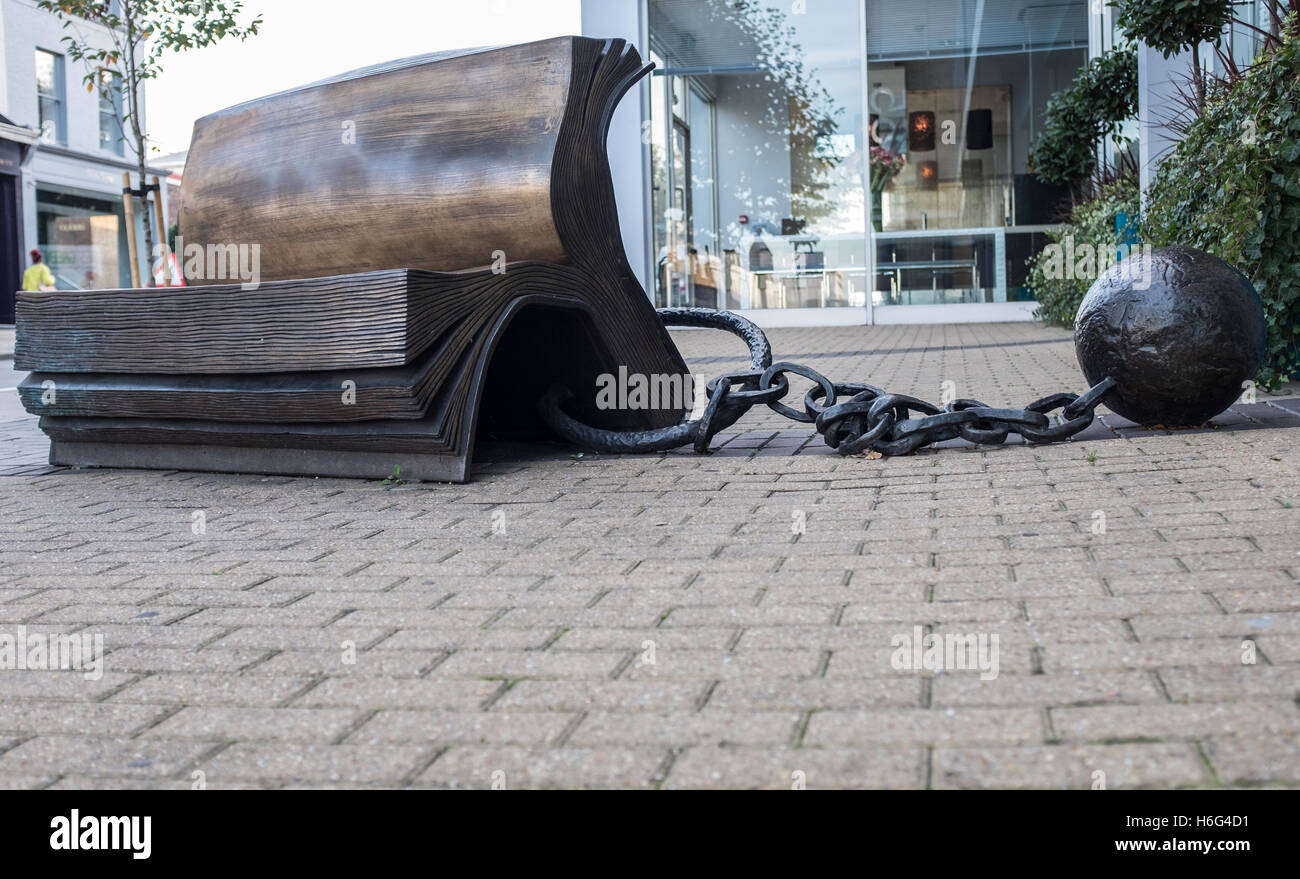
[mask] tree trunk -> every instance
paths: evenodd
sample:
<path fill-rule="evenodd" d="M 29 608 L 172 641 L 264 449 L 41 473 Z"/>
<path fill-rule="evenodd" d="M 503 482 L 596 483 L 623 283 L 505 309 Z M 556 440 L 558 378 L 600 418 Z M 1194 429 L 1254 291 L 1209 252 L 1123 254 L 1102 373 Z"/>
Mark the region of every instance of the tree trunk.
<path fill-rule="evenodd" d="M 144 195 L 142 200 L 146 254 L 146 276 L 144 280 L 144 287 L 153 287 L 153 246 L 152 213 L 149 208 L 147 192 L 145 188 L 147 184 L 147 139 L 140 123 L 139 91 L 142 80 L 139 74 L 135 55 L 138 43 L 143 39 L 137 32 L 134 17 L 134 4 L 128 1 L 122 4 L 122 13 L 126 25 L 125 48 L 126 75 L 123 79 L 123 85 L 126 89 L 130 107 L 130 120 L 136 147 L 137 167 L 139 178 L 139 189 Z"/>
<path fill-rule="evenodd" d="M 144 287 L 155 287 L 153 268 L 154 264 L 154 240 L 152 228 L 152 214 L 147 193 L 141 198 L 143 211 L 146 258 L 146 276 L 144 280 Z M 140 189 L 143 193 L 147 184 L 146 167 L 143 147 L 139 154 L 138 168 Z"/>

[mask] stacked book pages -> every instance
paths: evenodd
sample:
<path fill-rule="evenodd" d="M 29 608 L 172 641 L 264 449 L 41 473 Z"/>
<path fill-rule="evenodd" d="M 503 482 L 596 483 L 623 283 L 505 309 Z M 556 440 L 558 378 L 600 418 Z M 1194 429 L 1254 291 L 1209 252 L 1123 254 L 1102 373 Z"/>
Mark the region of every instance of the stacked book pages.
<path fill-rule="evenodd" d="M 15 366 L 35 371 L 19 387 L 22 401 L 51 439 L 51 464 L 373 477 L 458 481 L 467 479 L 475 437 L 536 438 L 546 434 L 534 405 L 552 382 L 574 390 L 573 415 L 601 427 L 642 430 L 677 423 L 682 409 L 610 411 L 594 405 L 598 376 L 626 371 L 679 376 L 687 370 L 632 272 L 623 251 L 604 143 L 613 108 L 647 68 L 624 41 L 566 37 L 518 46 L 423 56 L 368 68 L 221 111 L 197 122 L 183 180 L 177 253 L 188 287 L 21 292 L 18 302 Z"/>

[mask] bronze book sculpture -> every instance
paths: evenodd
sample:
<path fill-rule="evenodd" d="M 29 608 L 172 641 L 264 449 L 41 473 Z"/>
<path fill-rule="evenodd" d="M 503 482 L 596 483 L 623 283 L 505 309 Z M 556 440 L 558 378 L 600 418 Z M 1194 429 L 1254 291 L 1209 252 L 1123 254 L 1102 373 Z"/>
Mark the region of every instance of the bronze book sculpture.
<path fill-rule="evenodd" d="M 592 389 L 601 373 L 685 374 L 685 366 L 626 262 L 604 144 L 612 111 L 626 90 L 648 71 L 634 48 L 622 41 L 568 37 L 509 47 L 423 56 L 369 68 L 223 110 L 197 122 L 185 171 L 177 257 L 185 265 L 188 287 L 20 293 L 15 365 L 33 371 L 19 394 L 51 439 L 51 464 L 382 477 L 398 466 L 403 479 L 466 480 L 476 433 L 529 437 L 545 430 L 533 407 L 551 382 Z M 682 409 L 603 411 L 576 402 L 574 414 L 608 429 L 650 429 L 680 422 Z M 250 250 L 255 256 L 256 282 L 228 282 Z"/>

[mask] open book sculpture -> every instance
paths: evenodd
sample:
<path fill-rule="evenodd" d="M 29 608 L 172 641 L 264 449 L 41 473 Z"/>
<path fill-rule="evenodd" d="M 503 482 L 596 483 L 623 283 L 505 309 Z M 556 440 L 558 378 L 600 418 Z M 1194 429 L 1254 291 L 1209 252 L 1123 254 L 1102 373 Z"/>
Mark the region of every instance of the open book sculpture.
<path fill-rule="evenodd" d="M 51 464 L 373 477 L 387 476 L 399 465 L 402 479 L 467 480 L 476 433 L 516 437 L 544 432 L 534 404 L 552 382 L 593 389 L 601 373 L 685 374 L 684 364 L 626 262 L 604 144 L 613 109 L 626 90 L 650 69 L 624 41 L 566 37 L 510 47 L 422 56 L 368 68 L 220 111 L 197 122 L 184 176 L 177 259 L 186 265 L 187 287 L 20 293 L 15 366 L 36 371 L 20 387 L 20 397 L 51 439 Z M 683 410 L 600 411 L 579 406 L 574 415 L 608 429 L 650 429 L 678 423 Z"/>

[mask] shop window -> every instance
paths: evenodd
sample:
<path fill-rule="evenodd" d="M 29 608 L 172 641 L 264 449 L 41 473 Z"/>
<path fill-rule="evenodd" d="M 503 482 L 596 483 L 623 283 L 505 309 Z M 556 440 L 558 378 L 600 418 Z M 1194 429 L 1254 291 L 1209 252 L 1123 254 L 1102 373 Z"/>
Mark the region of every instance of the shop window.
<path fill-rule="evenodd" d="M 84 194 L 39 188 L 37 192 L 37 243 L 56 279 L 58 289 L 110 289 L 130 286 L 122 207 L 120 202 Z"/>

